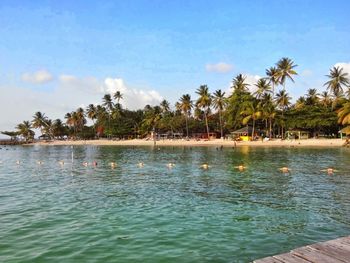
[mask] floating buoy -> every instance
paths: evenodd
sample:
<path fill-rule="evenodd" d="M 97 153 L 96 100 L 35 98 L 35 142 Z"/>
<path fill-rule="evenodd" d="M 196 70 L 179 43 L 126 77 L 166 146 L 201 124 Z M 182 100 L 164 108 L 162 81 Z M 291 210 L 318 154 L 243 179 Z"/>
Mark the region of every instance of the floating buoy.
<path fill-rule="evenodd" d="M 210 166 L 206 163 L 205 163 L 201 165 L 201 168 L 206 169 L 208 169 Z"/>
<path fill-rule="evenodd" d="M 167 166 L 169 168 L 171 168 L 175 167 L 175 164 L 173 163 L 168 163 Z"/>
<path fill-rule="evenodd" d="M 283 167 L 279 169 L 281 170 L 279 171 L 282 171 L 284 173 L 289 173 L 290 171 L 291 170 L 287 167 Z"/>
<path fill-rule="evenodd" d="M 240 171 L 242 171 L 246 169 L 247 168 L 243 165 L 239 165 L 234 167 L 236 168 Z"/>
<path fill-rule="evenodd" d="M 334 172 L 338 171 L 333 168 L 329 167 L 329 168 L 322 170 L 321 171 L 327 172 L 328 175 L 333 175 L 334 173 Z"/>

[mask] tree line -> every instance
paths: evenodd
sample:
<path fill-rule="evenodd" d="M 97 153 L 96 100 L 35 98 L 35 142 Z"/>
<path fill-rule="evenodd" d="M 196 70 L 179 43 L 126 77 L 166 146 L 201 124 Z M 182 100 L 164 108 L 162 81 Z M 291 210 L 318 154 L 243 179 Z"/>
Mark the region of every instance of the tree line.
<path fill-rule="evenodd" d="M 255 91 L 251 92 L 245 75 L 239 74 L 233 78 L 231 88 L 233 92 L 229 95 L 219 89 L 210 94 L 208 85 L 201 85 L 196 91 L 197 98 L 193 100 L 189 94 L 182 95 L 172 108 L 167 100 L 163 100 L 160 104 L 155 106 L 147 105 L 142 109 L 134 110 L 128 110 L 122 106 L 123 94 L 119 91 L 103 96 L 101 104 L 96 105 L 90 104 L 86 109 L 80 108 L 65 115 L 63 122 L 61 119 L 51 120 L 43 113 L 39 111 L 34 114 L 32 121 L 24 121 L 16 126 L 16 131 L 2 133 L 14 137 L 20 136 L 27 141 L 33 140 L 35 134 L 33 129 L 39 129 L 44 137 L 50 139 L 59 139 L 67 137 L 75 139 L 90 139 L 103 137 L 124 139 L 133 138 L 143 138 L 153 132 L 172 135 L 176 133 L 188 138 L 192 137 L 196 134 L 203 133 L 209 138 L 209 133 L 214 132 L 220 137 L 225 137 L 232 131 L 248 125 L 252 127 L 251 135 L 255 135 L 257 131 L 267 137 L 272 138 L 276 137 L 283 138 L 287 129 L 303 129 L 314 135 L 321 134 L 328 136 L 336 135 L 341 128 L 350 126 L 350 81 L 343 68 L 333 67 L 327 76 L 328 80 L 324 85 L 325 89 L 321 94 L 315 89 L 308 89 L 305 95 L 300 97 L 292 104 L 286 87 L 287 81 L 294 82 L 294 78 L 297 74 L 296 65 L 290 58 L 283 57 L 274 65 L 266 70 L 266 76 L 258 80 L 254 85 Z M 93 125 L 87 125 L 87 119 L 92 121 Z"/>

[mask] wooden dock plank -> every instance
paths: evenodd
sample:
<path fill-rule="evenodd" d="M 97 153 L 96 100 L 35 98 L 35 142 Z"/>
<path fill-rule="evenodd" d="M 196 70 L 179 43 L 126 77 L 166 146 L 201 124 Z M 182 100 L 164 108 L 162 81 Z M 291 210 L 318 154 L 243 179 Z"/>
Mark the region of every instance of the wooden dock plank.
<path fill-rule="evenodd" d="M 324 263 L 322 262 L 331 263 L 339 263 L 350 262 L 350 236 L 340 238 L 324 242 L 317 243 L 307 246 L 297 248 L 287 253 L 282 254 L 268 257 L 260 259 L 253 261 L 256 263 Z"/>
<path fill-rule="evenodd" d="M 350 251 L 350 244 L 347 244 L 340 241 L 335 240 L 331 240 L 331 241 L 324 242 L 330 245 L 341 249 L 346 251 Z"/>
<path fill-rule="evenodd" d="M 350 245 L 350 236 L 346 237 L 345 237 L 334 240 L 337 241 L 341 243 L 348 244 Z"/>
<path fill-rule="evenodd" d="M 343 263 L 343 261 L 339 260 L 325 254 L 323 254 L 318 251 L 317 250 L 310 247 L 302 247 L 291 251 L 291 253 L 304 259 L 313 262 L 318 262 L 337 263 Z"/>
<path fill-rule="evenodd" d="M 349 262 L 350 260 L 350 251 L 344 250 L 338 247 L 330 245 L 330 244 L 326 242 L 324 243 L 319 243 L 309 246 L 317 250 L 321 253 L 328 255 L 344 262 Z"/>
<path fill-rule="evenodd" d="M 272 257 L 275 258 L 283 262 L 290 263 L 310 263 L 310 261 L 309 261 L 297 256 L 290 253 L 286 253 L 284 254 L 277 255 Z"/>
<path fill-rule="evenodd" d="M 264 258 L 253 261 L 253 263 L 284 263 L 284 262 L 277 259 L 273 257 L 268 257 Z"/>

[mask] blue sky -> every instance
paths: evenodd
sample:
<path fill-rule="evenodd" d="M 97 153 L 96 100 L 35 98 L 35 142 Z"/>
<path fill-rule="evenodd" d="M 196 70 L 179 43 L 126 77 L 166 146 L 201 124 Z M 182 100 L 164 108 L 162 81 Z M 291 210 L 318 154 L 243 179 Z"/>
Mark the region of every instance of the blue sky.
<path fill-rule="evenodd" d="M 12 113 L 0 116 L 0 130 L 13 129 L 16 124 L 24 120 L 30 120 L 35 111 L 41 111 L 51 118 L 63 118 L 65 113 L 87 104 L 100 102 L 104 93 L 119 90 L 125 93 L 124 105 L 129 108 L 142 108 L 146 103 L 157 104 L 163 97 L 173 103 L 185 93 L 190 93 L 195 99 L 195 90 L 202 84 L 207 84 L 212 92 L 218 89 L 229 91 L 230 81 L 239 73 L 245 74 L 252 84 L 256 78 L 264 76 L 266 68 L 272 66 L 282 57 L 289 57 L 298 65 L 296 69 L 299 74 L 295 79 L 295 83 L 287 82 L 287 90 L 295 98 L 306 93 L 307 88 L 325 90 L 322 86 L 331 67 L 342 64 L 346 70 L 350 70 L 350 36 L 349 18 L 350 2 L 346 1 L 155 1 L 3 1 L 0 5 L 0 111 Z"/>

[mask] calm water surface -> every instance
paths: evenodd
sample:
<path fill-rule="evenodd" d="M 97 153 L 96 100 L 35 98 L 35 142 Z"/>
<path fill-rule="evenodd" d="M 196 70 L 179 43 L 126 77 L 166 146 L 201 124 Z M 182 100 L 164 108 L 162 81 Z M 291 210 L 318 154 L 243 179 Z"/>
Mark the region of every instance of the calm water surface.
<path fill-rule="evenodd" d="M 216 150 L 216 148 L 149 148 L 77 146 L 73 148 L 69 146 L 47 147 L 32 146 L 28 147 L 8 147 L 0 149 L 0 262 L 248 262 L 254 259 L 287 251 L 293 248 L 318 241 L 322 241 L 350 234 L 350 149 L 246 148 Z M 331 166 L 336 167 L 338 171 L 332 177 L 320 170 Z M 284 175 L 277 169 L 282 166 L 291 167 L 291 174 Z M 95 161 L 99 163 L 97 167 L 84 167 L 81 163 Z M 243 163 L 248 167 L 241 173 L 234 167 Z M 207 161 L 211 167 L 207 170 L 201 170 L 200 165 Z M 113 169 L 108 165 L 113 160 L 119 165 Z M 177 165 L 171 169 L 166 168 L 170 161 Z M 140 169 L 136 164 L 141 161 L 146 164 Z M 41 165 L 36 164 L 38 160 L 44 161 Z M 59 164 L 60 159 L 65 162 L 63 166 Z M 22 161 L 18 166 L 16 160 Z"/>

